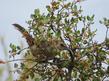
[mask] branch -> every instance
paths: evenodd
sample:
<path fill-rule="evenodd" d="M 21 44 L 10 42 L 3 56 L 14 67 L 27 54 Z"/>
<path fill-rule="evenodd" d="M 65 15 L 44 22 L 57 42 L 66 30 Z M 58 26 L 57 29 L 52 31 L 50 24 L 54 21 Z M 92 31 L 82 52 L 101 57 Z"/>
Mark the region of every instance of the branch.
<path fill-rule="evenodd" d="M 106 34 L 105 41 L 107 39 L 108 31 L 109 27 L 108 29 L 107 27 Z"/>
<path fill-rule="evenodd" d="M 16 61 L 31 61 L 35 62 L 36 59 L 13 59 L 15 60 L 10 60 L 5 62 L 8 63 Z"/>

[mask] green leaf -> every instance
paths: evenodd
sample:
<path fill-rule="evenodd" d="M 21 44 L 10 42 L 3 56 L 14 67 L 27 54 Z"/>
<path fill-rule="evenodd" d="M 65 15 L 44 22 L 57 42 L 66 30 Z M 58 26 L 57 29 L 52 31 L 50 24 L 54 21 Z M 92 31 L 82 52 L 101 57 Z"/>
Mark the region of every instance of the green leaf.
<path fill-rule="evenodd" d="M 18 64 L 16 63 L 14 63 L 14 68 L 18 68 Z"/>
<path fill-rule="evenodd" d="M 71 33 L 72 31 L 70 27 L 65 27 L 65 29 L 67 33 Z"/>
<path fill-rule="evenodd" d="M 77 8 L 77 5 L 74 5 L 74 9 L 76 12 Z"/>
<path fill-rule="evenodd" d="M 31 79 L 35 78 L 34 77 L 34 72 L 31 72 L 30 75 Z"/>
<path fill-rule="evenodd" d="M 60 77 L 56 76 L 53 81 L 58 81 L 58 78 Z"/>
<path fill-rule="evenodd" d="M 74 80 L 76 81 L 81 81 L 81 80 L 77 78 L 77 79 Z"/>
<path fill-rule="evenodd" d="M 39 16 L 40 14 L 40 10 L 39 9 L 35 9 L 34 14 L 35 12 L 35 16 Z"/>
<path fill-rule="evenodd" d="M 19 50 L 21 49 L 20 46 L 15 47 Z"/>
<path fill-rule="evenodd" d="M 75 18 L 74 21 L 76 23 L 78 23 L 78 18 Z"/>
<path fill-rule="evenodd" d="M 15 45 L 11 43 L 10 46 L 10 47 L 12 50 L 12 52 L 16 52 L 16 47 L 17 49 L 16 45 Z"/>
<path fill-rule="evenodd" d="M 23 69 L 25 68 L 25 64 L 23 63 L 22 62 L 20 66 L 22 70 Z"/>
<path fill-rule="evenodd" d="M 46 6 L 48 12 L 51 12 L 51 9 L 49 5 Z"/>
<path fill-rule="evenodd" d="M 107 21 L 107 18 L 104 17 L 103 20 L 106 21 Z"/>
<path fill-rule="evenodd" d="M 91 20 L 90 16 L 87 16 L 87 20 L 90 21 Z"/>
<path fill-rule="evenodd" d="M 75 40 L 75 42 L 80 42 L 81 41 L 81 37 L 77 37 Z"/>
<path fill-rule="evenodd" d="M 100 20 L 99 23 L 102 24 L 104 23 Z"/>
<path fill-rule="evenodd" d="M 62 18 L 61 15 L 62 14 L 57 14 L 57 19 L 56 20 L 58 24 Z"/>
<path fill-rule="evenodd" d="M 68 24 L 69 22 L 66 17 L 65 19 L 65 23 Z"/>
<path fill-rule="evenodd" d="M 57 37 L 60 37 L 61 36 L 61 32 L 59 31 L 57 31 L 56 34 Z"/>
<path fill-rule="evenodd" d="M 77 71 L 74 71 L 72 74 L 73 77 L 76 78 L 77 78 Z"/>
<path fill-rule="evenodd" d="M 40 78 L 35 78 L 35 80 L 33 81 L 41 81 Z"/>
<path fill-rule="evenodd" d="M 94 76 L 93 81 L 100 81 L 100 78 L 99 77 L 95 77 Z"/>
<path fill-rule="evenodd" d="M 21 71 L 18 69 L 15 71 L 19 74 L 21 74 Z"/>
<path fill-rule="evenodd" d="M 82 28 L 82 33 L 84 33 L 85 32 L 85 28 Z"/>
<path fill-rule="evenodd" d="M 80 30 L 77 30 L 76 33 L 77 35 L 80 34 Z"/>
<path fill-rule="evenodd" d="M 82 20 L 82 16 L 80 17 L 78 17 L 81 22 Z"/>
<path fill-rule="evenodd" d="M 62 81 L 61 77 L 60 77 L 57 75 L 54 79 L 53 81 Z"/>
<path fill-rule="evenodd" d="M 16 49 L 16 46 L 15 45 L 11 43 L 10 46 L 12 49 Z"/>
<path fill-rule="evenodd" d="M 95 15 L 93 13 L 92 18 L 93 19 L 94 19 Z"/>

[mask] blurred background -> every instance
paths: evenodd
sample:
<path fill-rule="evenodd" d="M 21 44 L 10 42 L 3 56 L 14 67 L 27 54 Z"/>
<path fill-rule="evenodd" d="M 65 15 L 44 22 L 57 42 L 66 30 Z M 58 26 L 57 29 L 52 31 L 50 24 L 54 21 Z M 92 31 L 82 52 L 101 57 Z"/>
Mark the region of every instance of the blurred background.
<path fill-rule="evenodd" d="M 30 16 L 34 11 L 34 9 L 38 8 L 40 9 L 42 13 L 46 13 L 46 9 L 45 6 L 50 3 L 51 0 L 0 0 L 0 60 L 9 60 L 9 54 L 8 52 L 10 48 L 9 47 L 10 43 L 15 43 L 13 44 L 19 45 L 21 43 L 26 44 L 24 39 L 22 39 L 22 35 L 17 31 L 15 29 L 12 25 L 14 23 L 18 23 L 25 27 L 25 29 L 28 25 L 26 24 L 26 20 L 27 22 L 30 18 Z M 95 23 L 92 28 L 95 29 L 97 28 L 97 34 L 94 40 L 100 41 L 99 42 L 104 40 L 105 32 L 106 31 L 104 26 L 100 24 L 99 25 L 99 20 L 100 20 L 104 17 L 105 17 L 109 18 L 109 0 L 87 0 L 79 4 L 80 5 L 82 6 L 84 12 L 82 13 L 85 15 L 91 15 L 95 14 Z M 12 81 L 12 77 L 9 72 L 13 66 L 11 66 L 8 64 L 6 65 L 0 64 L 0 81 Z M 70 1 L 74 1 L 72 0 L 67 0 Z"/>

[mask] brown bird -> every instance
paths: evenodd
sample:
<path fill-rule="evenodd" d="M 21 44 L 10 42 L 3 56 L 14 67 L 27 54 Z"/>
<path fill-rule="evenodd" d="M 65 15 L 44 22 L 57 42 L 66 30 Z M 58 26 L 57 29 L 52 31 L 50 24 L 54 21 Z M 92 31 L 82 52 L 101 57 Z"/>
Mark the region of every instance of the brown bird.
<path fill-rule="evenodd" d="M 37 59 L 42 60 L 42 59 L 45 60 L 49 60 L 54 58 L 55 54 L 53 53 L 56 53 L 56 49 L 54 48 L 45 40 L 39 41 L 41 42 L 37 44 L 36 45 L 35 40 L 29 33 L 26 29 L 18 24 L 13 24 L 14 27 L 18 29 L 17 30 L 21 32 L 22 36 L 23 35 L 27 42 L 29 46 L 31 52 L 34 57 L 37 57 Z"/>

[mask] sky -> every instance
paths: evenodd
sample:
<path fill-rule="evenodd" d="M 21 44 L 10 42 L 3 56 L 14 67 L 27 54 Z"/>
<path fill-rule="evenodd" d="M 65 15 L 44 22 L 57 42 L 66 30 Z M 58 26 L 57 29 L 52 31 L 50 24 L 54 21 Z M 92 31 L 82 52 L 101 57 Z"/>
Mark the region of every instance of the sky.
<path fill-rule="evenodd" d="M 12 43 L 19 44 L 19 43 L 21 40 L 24 41 L 22 38 L 22 35 L 17 31 L 15 29 L 12 25 L 14 23 L 18 23 L 25 27 L 27 26 L 26 22 L 29 18 L 30 20 L 30 16 L 34 11 L 34 9 L 38 8 L 42 11 L 40 12 L 46 12 L 45 9 L 46 9 L 45 6 L 50 3 L 51 0 L 0 0 L 0 36 L 6 37 L 5 38 L 6 45 L 9 49 L 9 44 Z M 91 15 L 95 14 L 95 25 L 94 23 L 93 28 L 97 28 L 98 32 L 97 31 L 97 36 L 94 38 L 97 39 L 99 41 L 103 41 L 105 35 L 105 31 L 106 31 L 104 26 L 99 24 L 99 20 L 100 20 L 104 17 L 105 17 L 109 18 L 109 0 L 87 0 L 83 2 L 79 5 L 82 5 L 83 11 L 84 9 L 84 14 L 87 15 Z M 0 59 L 4 59 L 4 54 L 1 44 L 0 45 Z"/>

